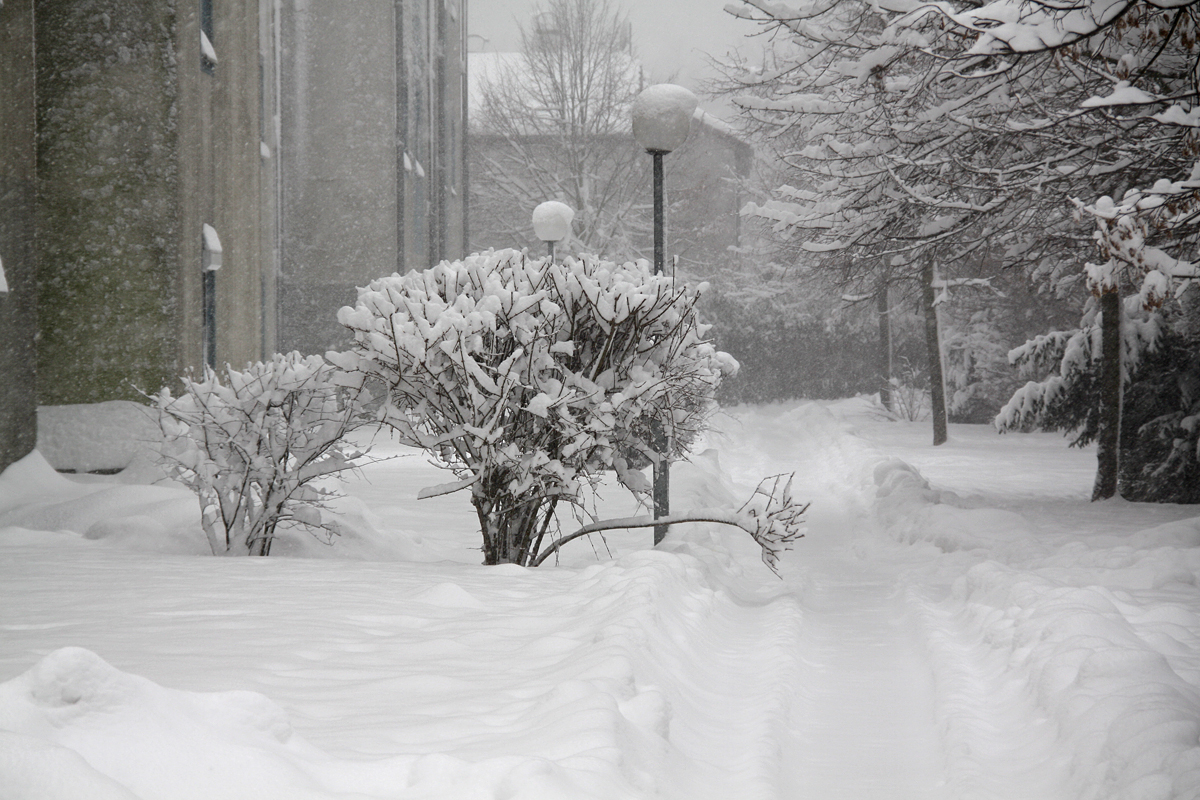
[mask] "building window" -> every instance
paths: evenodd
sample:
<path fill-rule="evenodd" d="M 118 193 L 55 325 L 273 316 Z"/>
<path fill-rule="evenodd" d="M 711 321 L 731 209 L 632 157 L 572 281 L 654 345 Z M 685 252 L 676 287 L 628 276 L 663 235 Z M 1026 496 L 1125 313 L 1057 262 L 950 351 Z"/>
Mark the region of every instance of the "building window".
<path fill-rule="evenodd" d="M 200 25 L 201 65 L 202 71 L 211 75 L 217 62 L 217 57 L 214 45 L 213 14 L 213 5 L 212 0 L 200 0 Z"/>
<path fill-rule="evenodd" d="M 216 365 L 216 276 L 222 264 L 223 248 L 216 230 L 206 222 L 202 227 L 202 361 L 207 367 L 215 369 Z"/>

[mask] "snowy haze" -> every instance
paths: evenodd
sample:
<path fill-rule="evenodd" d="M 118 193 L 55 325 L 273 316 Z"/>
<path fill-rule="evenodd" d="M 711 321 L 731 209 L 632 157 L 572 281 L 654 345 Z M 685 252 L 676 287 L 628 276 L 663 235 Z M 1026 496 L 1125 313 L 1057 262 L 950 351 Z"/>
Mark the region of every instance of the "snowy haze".
<path fill-rule="evenodd" d="M 952 425 L 948 444 L 931 448 L 928 423 L 886 422 L 871 401 L 738 406 L 721 414 L 693 462 L 672 468 L 672 508 L 737 506 L 763 475 L 794 470 L 797 494 L 812 499 L 806 535 L 781 562 L 782 580 L 766 569 L 745 533 L 709 524 L 679 526 L 655 549 L 646 530 L 566 546 L 561 565 L 531 569 L 480 566 L 478 525 L 463 494 L 417 501 L 418 490 L 446 479 L 423 458 L 380 440 L 375 454 L 401 456 L 366 467 L 338 508 L 344 535 L 330 548 L 301 532 L 286 532 L 267 559 L 209 557 L 194 496 L 176 485 L 149 485 L 154 468 L 134 452 L 112 457 L 134 465 L 118 476 L 57 475 L 38 452 L 0 473 L 0 796 L 6 800 L 651 800 L 1189 800 L 1200 796 L 1200 530 L 1196 507 L 1088 501 L 1096 457 L 1051 433 L 998 435 L 988 426 Z M 145 428 L 108 409 L 66 409 L 48 419 L 39 447 L 61 464 L 103 463 L 94 450 L 144 434 Z M 607 517 L 632 512 L 620 490 L 606 485 L 597 511 Z M 89 441 L 70 437 L 70 416 L 88 412 Z"/>
<path fill-rule="evenodd" d="M 627 14 L 632 27 L 635 51 L 645 67 L 651 82 L 673 81 L 699 91 L 703 82 L 713 76 L 708 56 L 722 57 L 732 49 L 757 47 L 757 40 L 746 40 L 746 36 L 756 32 L 756 26 L 735 18 L 724 11 L 727 0 L 641 0 L 635 3 L 614 1 L 614 7 Z M 499 52 L 520 50 L 519 25 L 529 28 L 537 0 L 488 0 L 470 3 L 468 22 L 471 49 Z"/>

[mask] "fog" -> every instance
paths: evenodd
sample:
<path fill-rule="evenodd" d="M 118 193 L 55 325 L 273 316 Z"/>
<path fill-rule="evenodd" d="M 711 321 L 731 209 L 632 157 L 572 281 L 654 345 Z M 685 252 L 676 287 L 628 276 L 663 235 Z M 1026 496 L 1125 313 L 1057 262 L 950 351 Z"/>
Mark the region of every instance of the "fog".
<path fill-rule="evenodd" d="M 724 11 L 726 0 L 642 0 L 636 3 L 614 2 L 631 22 L 636 52 L 647 71 L 649 80 L 656 82 L 673 81 L 697 90 L 713 74 L 709 56 L 719 57 L 734 49 L 751 50 L 759 48 L 758 39 L 746 39 L 758 30 L 753 24 L 736 18 Z M 468 22 L 471 49 L 501 52 L 520 49 L 519 25 L 527 25 L 539 0 L 484 0 L 470 5 Z"/>

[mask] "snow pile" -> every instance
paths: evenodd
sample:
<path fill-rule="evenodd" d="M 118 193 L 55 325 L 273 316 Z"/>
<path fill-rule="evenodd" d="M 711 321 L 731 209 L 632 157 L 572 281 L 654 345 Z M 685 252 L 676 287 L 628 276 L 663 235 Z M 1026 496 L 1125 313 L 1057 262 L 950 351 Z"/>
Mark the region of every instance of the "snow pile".
<path fill-rule="evenodd" d="M 74 479 L 58 474 L 37 450 L 0 472 L 0 531 L 8 526 L 35 531 L 71 532 L 89 540 L 103 539 L 149 552 L 204 554 L 208 549 L 199 526 L 198 507 L 194 495 L 175 485 L 127 484 L 128 475 L 120 473 L 101 481 L 100 476 L 82 476 Z M 161 474 L 150 462 L 136 468 L 132 472 L 147 475 Z"/>
<path fill-rule="evenodd" d="M 156 458 L 155 447 L 160 437 L 154 412 L 146 406 L 128 401 L 108 401 L 104 403 L 38 407 L 38 432 L 36 448 L 55 469 L 83 473 L 97 471 L 114 472 L 132 467 L 126 478 L 140 481 L 152 473 Z"/>
<path fill-rule="evenodd" d="M 42 746 L 45 756 L 65 762 L 78 796 L 92 796 L 93 786 L 116 797 L 224 797 L 307 798 L 326 796 L 308 775 L 304 765 L 322 757 L 294 735 L 283 711 L 261 695 L 245 692 L 200 694 L 165 689 L 146 679 L 120 672 L 86 649 L 70 647 L 54 651 L 25 673 L 0 686 L 0 728 L 11 732 L 8 746 L 29 750 Z M 27 797 L 41 796 L 42 787 L 15 760 L 13 772 L 30 787 Z M 90 769 L 75 762 L 56 748 L 45 748 L 46 740 L 81 756 Z M 0 783 L 10 785 L 11 775 L 0 774 Z"/>
<path fill-rule="evenodd" d="M 288 558 L 218 559 L 207 556 L 195 499 L 179 487 L 120 485 L 114 476 L 60 476 L 35 455 L 0 474 L 0 797 L 38 798 L 567 798 L 894 798 L 1169 799 L 1200 796 L 1200 523 L 1195 507 L 1088 501 L 1095 457 L 1050 434 L 996 436 L 987 426 L 952 426 L 949 444 L 932 449 L 925 425 L 881 421 L 864 400 L 740 408 L 719 416 L 694 462 L 673 468 L 673 507 L 732 505 L 764 474 L 795 469 L 799 491 L 812 499 L 808 535 L 780 562 L 785 581 L 772 577 L 745 533 L 707 524 L 680 526 L 655 550 L 647 532 L 615 532 L 563 551 L 560 567 L 481 567 L 476 519 L 465 497 L 416 498 L 439 472 L 418 456 L 369 464 L 341 507 L 350 532 L 334 545 L 280 546 Z M 628 515 L 610 477 L 593 502 L 599 516 Z M 186 534 L 197 549 L 164 554 L 155 539 Z M 382 441 L 375 452 L 400 455 L 404 450 Z M 83 536 L 98 525 L 111 532 L 98 539 Z"/>
<path fill-rule="evenodd" d="M 120 528 L 124 509 L 111 492 L 128 491 L 129 508 L 162 493 L 188 504 L 195 552 L 204 552 L 195 500 L 181 489 L 78 482 L 53 473 L 36 454 L 0 476 L 0 501 L 23 520 L 21 528 L 0 516 L 0 677 L 0 786 L 22 798 L 449 798 L 774 797 L 781 734 L 800 653 L 798 604 L 760 562 L 757 548 L 746 535 L 694 524 L 659 551 L 647 550 L 649 533 L 618 535 L 564 553 L 564 562 L 582 566 L 534 569 L 478 566 L 477 534 L 467 502 L 415 499 L 436 469 L 415 457 L 373 463 L 359 487 L 365 541 L 383 554 L 387 538 L 406 540 L 389 554 L 440 563 L 345 561 L 345 538 L 319 552 L 327 558 L 222 559 L 148 554 L 152 532 L 92 542 L 78 534 L 107 519 Z M 719 502 L 735 496 L 711 452 L 676 470 L 677 497 Z M 49 526 L 54 491 L 69 509 Z M 42 478 L 52 481 L 38 501 L 28 493 Z M 627 555 L 596 563 L 609 546 Z M 427 506 L 441 506 L 428 521 L 416 522 Z M 395 527 L 419 523 L 420 532 Z"/>
<path fill-rule="evenodd" d="M 1200 553 L 1197 547 L 1200 517 L 1145 529 L 1137 526 L 1136 505 L 1115 501 L 1100 505 L 1105 529 L 1087 525 L 1048 536 L 1022 511 L 993 508 L 968 508 L 954 491 L 935 489 L 913 466 L 891 457 L 875 467 L 878 523 L 886 533 L 905 543 L 929 543 L 948 554 L 958 553 L 964 574 L 954 580 L 947 599 L 934 601 L 927 592 L 913 590 L 912 602 L 922 605 L 932 664 L 945 691 L 940 708 L 949 751 L 958 757 L 956 775 L 962 792 L 1003 779 L 975 761 L 975 751 L 1000 751 L 1045 773 L 1061 772 L 1065 796 L 1093 798 L 1176 798 L 1200 796 Z M 978 719 L 1019 713 L 1032 720 L 1026 741 L 988 742 Z"/>
<path fill-rule="evenodd" d="M 243 568 L 226 575 L 226 560 L 206 560 L 203 577 L 174 574 L 169 582 L 205 607 L 150 610 L 141 605 L 165 587 L 155 575 L 143 574 L 125 586 L 124 598 L 97 601 L 102 610 L 81 608 L 82 597 L 58 604 L 61 617 L 124 612 L 107 631 L 92 631 L 93 645 L 123 658 L 165 660 L 179 683 L 263 684 L 294 709 L 288 714 L 257 691 L 180 692 L 113 668 L 92 651 L 74 647 L 53 651 L 25 673 L 0 686 L 0 728 L 17 735 L 0 741 L 0 786 L 19 776 L 33 789 L 24 796 L 42 797 L 56 777 L 37 773 L 22 754 L 47 742 L 81 755 L 94 771 L 73 770 L 85 797 L 116 782 L 139 798 L 262 798 L 381 797 L 394 798 L 573 798 L 722 796 L 771 797 L 798 618 L 793 602 L 732 593 L 692 557 L 649 552 L 579 571 L 529 573 L 516 567 L 429 576 L 408 568 L 370 576 L 390 578 L 387 596 L 366 593 L 372 584 L 341 572 L 333 582 L 312 561 L 235 561 L 283 568 L 257 584 Z M 121 644 L 144 624 L 147 636 L 160 635 L 157 657 Z M 272 604 L 305 614 L 298 620 L 235 610 Z M 303 722 L 321 738 L 320 749 L 295 731 Z M 318 608 L 348 594 L 337 614 L 321 614 Z M 334 640 L 304 633 L 336 624 Z M 307 642 L 280 653 L 277 641 Z M 29 619 L 30 603 L 12 610 Z"/>

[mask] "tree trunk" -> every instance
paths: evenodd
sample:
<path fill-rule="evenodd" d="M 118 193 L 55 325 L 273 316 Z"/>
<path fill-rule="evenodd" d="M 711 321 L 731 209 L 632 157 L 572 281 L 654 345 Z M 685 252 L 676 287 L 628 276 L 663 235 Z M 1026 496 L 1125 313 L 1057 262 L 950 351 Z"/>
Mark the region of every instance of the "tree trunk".
<path fill-rule="evenodd" d="M 545 499 L 527 495 L 521 496 L 503 495 L 499 497 L 488 496 L 485 491 L 475 491 L 471 498 L 479 521 L 483 542 L 484 565 L 491 565 L 514 563 L 525 567 L 529 563 L 535 535 L 544 520 L 539 512 Z M 507 482 L 505 475 L 479 481 L 484 490 Z M 553 515 L 554 503 L 550 502 L 544 513 Z"/>
<path fill-rule="evenodd" d="M 885 271 L 876 294 L 878 323 L 880 340 L 879 362 L 879 389 L 881 405 L 888 411 L 892 411 L 892 393 L 891 378 L 893 373 L 892 364 L 892 346 L 890 329 L 889 286 L 888 278 Z"/>
<path fill-rule="evenodd" d="M 666 517 L 670 515 L 670 463 L 664 455 L 667 451 L 667 442 L 665 434 L 659 433 L 658 438 L 659 447 L 658 452 L 659 458 L 653 465 L 653 502 L 655 518 Z M 655 525 L 653 536 L 653 543 L 658 546 L 666 536 L 668 525 Z"/>
<path fill-rule="evenodd" d="M 1110 498 L 1117 495 L 1120 451 L 1120 426 L 1122 410 L 1121 343 L 1121 300 L 1119 288 L 1114 287 L 1110 289 L 1103 289 L 1100 297 L 1101 317 L 1101 338 L 1100 419 L 1097 443 L 1097 471 L 1092 497 L 1093 501 Z"/>
<path fill-rule="evenodd" d="M 931 414 L 933 426 L 933 446 L 941 445 L 947 441 L 947 415 L 945 401 L 945 389 L 942 363 L 934 281 L 935 272 L 932 259 L 926 258 L 922 270 L 922 292 L 931 404 Z"/>

